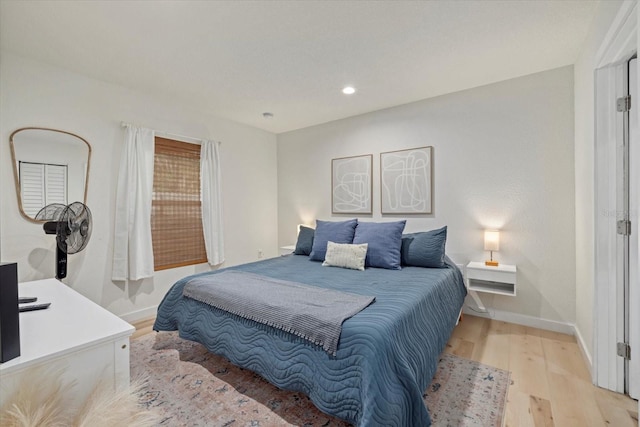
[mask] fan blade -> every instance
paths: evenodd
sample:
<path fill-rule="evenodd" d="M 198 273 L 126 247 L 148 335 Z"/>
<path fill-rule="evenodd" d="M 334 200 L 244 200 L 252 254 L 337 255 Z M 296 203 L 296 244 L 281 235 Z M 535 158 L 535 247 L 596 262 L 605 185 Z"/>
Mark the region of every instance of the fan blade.
<path fill-rule="evenodd" d="M 36 214 L 35 219 L 41 221 L 58 221 L 62 213 L 67 207 L 63 204 L 56 203 L 50 204 L 44 207 Z"/>
<path fill-rule="evenodd" d="M 91 234 L 92 224 L 90 211 L 87 206 L 80 202 L 74 202 L 66 207 L 60 222 L 64 224 L 64 228 L 60 227 L 58 233 L 63 233 L 66 246 L 66 254 L 74 254 L 85 248 Z"/>

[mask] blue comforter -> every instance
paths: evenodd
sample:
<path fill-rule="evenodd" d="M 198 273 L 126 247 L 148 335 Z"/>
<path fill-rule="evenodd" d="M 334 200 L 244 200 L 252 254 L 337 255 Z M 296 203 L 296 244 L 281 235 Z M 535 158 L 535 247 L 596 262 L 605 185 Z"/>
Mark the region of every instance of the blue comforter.
<path fill-rule="evenodd" d="M 213 352 L 222 355 L 236 365 L 255 371 L 279 388 L 306 393 L 320 410 L 360 426 L 429 426 L 430 420 L 422 395 L 435 373 L 438 359 L 456 323 L 466 292 L 460 271 L 450 263 L 443 269 L 405 267 L 401 270 L 367 269 L 363 271 L 324 267 L 305 256 L 290 255 L 229 268 L 276 278 L 365 295 L 375 295 L 376 301 L 367 308 L 344 322 L 336 356 L 331 356 L 317 346 L 289 333 L 239 317 L 183 296 L 183 286 L 192 276 L 182 279 L 173 285 L 160 305 L 154 329 L 158 331 L 178 330 L 182 338 L 200 342 Z M 220 271 L 199 274 L 216 274 Z"/>

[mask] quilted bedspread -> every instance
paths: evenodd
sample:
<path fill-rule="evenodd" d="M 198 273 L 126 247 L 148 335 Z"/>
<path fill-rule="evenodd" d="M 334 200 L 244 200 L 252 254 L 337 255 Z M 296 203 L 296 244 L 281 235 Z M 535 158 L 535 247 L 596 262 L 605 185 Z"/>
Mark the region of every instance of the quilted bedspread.
<path fill-rule="evenodd" d="M 359 426 L 429 426 L 430 419 L 422 397 L 436 370 L 438 359 L 454 327 L 466 293 L 460 270 L 451 264 L 441 269 L 405 267 L 401 270 L 368 269 L 361 271 L 324 267 L 305 256 L 290 255 L 228 268 L 316 286 L 364 295 L 374 295 L 377 300 L 364 310 L 344 322 L 336 356 L 330 355 L 320 347 L 292 334 L 226 312 L 183 296 L 183 287 L 192 276 L 180 280 L 173 285 L 159 307 L 154 329 L 158 331 L 178 330 L 182 338 L 200 342 L 211 351 L 227 358 L 236 365 L 255 371 L 277 387 L 306 393 L 320 410 Z M 221 270 L 195 275 L 218 274 Z"/>
<path fill-rule="evenodd" d="M 338 343 L 344 321 L 364 309 L 374 301 L 375 297 L 343 292 L 254 274 L 235 270 L 225 270 L 218 274 L 201 276 L 189 280 L 183 290 L 183 295 L 236 315 L 292 333 L 320 346 L 331 355 L 336 355 Z"/>

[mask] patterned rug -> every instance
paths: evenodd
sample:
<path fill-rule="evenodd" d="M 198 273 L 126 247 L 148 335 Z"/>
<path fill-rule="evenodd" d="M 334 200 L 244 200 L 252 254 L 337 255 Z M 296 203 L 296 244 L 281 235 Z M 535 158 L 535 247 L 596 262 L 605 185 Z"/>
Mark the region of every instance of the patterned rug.
<path fill-rule="evenodd" d="M 304 394 L 280 390 L 253 372 L 236 367 L 224 358 L 209 353 L 202 345 L 179 338 L 176 332 L 151 333 L 131 342 L 131 378 L 148 377 L 148 383 L 141 395 L 141 403 L 160 416 L 160 426 L 349 426 L 345 422 L 325 414 L 318 410 Z M 423 397 L 432 417 L 434 426 L 501 426 L 510 373 L 447 353 L 443 353 L 439 362 L 437 373 Z"/>

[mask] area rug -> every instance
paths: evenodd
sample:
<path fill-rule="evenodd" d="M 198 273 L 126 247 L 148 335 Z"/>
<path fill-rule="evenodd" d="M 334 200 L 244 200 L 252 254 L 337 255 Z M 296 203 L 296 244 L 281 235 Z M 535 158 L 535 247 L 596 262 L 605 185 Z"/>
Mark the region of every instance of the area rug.
<path fill-rule="evenodd" d="M 325 414 L 318 410 L 305 394 L 278 389 L 253 372 L 236 367 L 224 358 L 210 353 L 200 344 L 179 338 L 176 332 L 151 333 L 131 342 L 131 378 L 147 378 L 148 382 L 140 396 L 140 402 L 160 417 L 159 426 L 262 426 L 349 426 L 346 422 Z M 437 372 L 424 397 L 435 426 L 472 426 L 483 427 L 501 427 L 510 373 L 447 353 L 442 353 Z"/>

